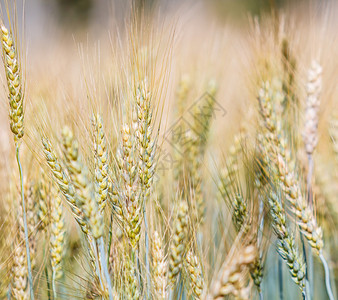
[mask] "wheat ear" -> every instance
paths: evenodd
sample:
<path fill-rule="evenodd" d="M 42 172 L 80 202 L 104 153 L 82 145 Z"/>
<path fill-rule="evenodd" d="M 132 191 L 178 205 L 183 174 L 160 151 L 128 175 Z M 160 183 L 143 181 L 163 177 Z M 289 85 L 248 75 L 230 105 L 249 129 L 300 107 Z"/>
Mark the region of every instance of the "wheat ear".
<path fill-rule="evenodd" d="M 184 202 L 180 202 L 178 209 L 178 214 L 173 226 L 173 231 L 172 242 L 170 246 L 169 259 L 169 270 L 168 275 L 169 285 L 172 286 L 174 285 L 181 270 L 183 261 L 183 257 L 186 249 L 188 217 L 187 218 L 188 209 L 188 205 Z"/>
<path fill-rule="evenodd" d="M 38 229 L 44 231 L 45 231 L 50 222 L 49 200 L 49 190 L 45 176 L 45 175 L 42 170 L 42 175 L 40 180 L 38 184 L 38 189 L 37 193 L 38 201 L 38 216 L 39 224 Z"/>
<path fill-rule="evenodd" d="M 246 274 L 249 269 L 250 265 L 253 263 L 257 256 L 257 249 L 253 245 L 249 245 L 238 250 L 235 255 L 230 261 L 226 261 L 223 265 L 220 271 L 218 278 L 212 286 L 209 294 L 206 298 L 207 300 L 218 299 L 223 299 L 228 295 L 232 295 L 239 299 L 249 299 L 249 287 L 246 287 L 247 278 Z"/>
<path fill-rule="evenodd" d="M 74 186 L 73 185 L 68 178 L 61 165 L 51 144 L 47 138 L 43 136 L 42 141 L 44 147 L 44 151 L 47 163 L 53 175 L 55 181 L 58 186 L 61 193 L 62 193 L 70 207 L 73 215 L 83 231 L 87 236 L 88 232 L 88 227 L 84 220 L 84 215 L 81 209 L 77 206 Z"/>
<path fill-rule="evenodd" d="M 76 200 L 78 201 L 78 205 L 82 210 L 84 214 L 85 220 L 89 227 L 92 235 L 96 239 L 100 238 L 103 234 L 103 220 L 102 215 L 97 211 L 99 210 L 98 205 L 93 196 L 92 184 L 89 180 L 89 174 L 87 168 L 83 164 L 79 155 L 78 143 L 75 139 L 72 132 L 68 127 L 64 127 L 62 131 L 63 145 L 63 150 L 68 171 L 76 192 Z"/>
<path fill-rule="evenodd" d="M 66 165 L 76 192 L 77 203 L 83 212 L 85 221 L 88 225 L 90 229 L 90 233 L 98 243 L 101 260 L 101 268 L 105 276 L 108 289 L 109 298 L 113 300 L 113 294 L 109 272 L 108 272 L 106 256 L 104 247 L 103 236 L 104 231 L 103 216 L 99 211 L 99 206 L 94 196 L 92 184 L 89 180 L 89 173 L 87 168 L 82 162 L 79 152 L 79 148 L 78 143 L 69 127 L 63 127 L 62 134 L 63 150 L 66 162 Z M 97 270 L 100 276 L 99 260 L 97 256 L 97 249 L 96 244 L 94 241 L 92 244 L 97 266 Z M 104 290 L 103 280 L 101 278 L 101 285 Z"/>
<path fill-rule="evenodd" d="M 147 80 L 144 80 L 136 92 L 137 125 L 136 132 L 136 136 L 138 141 L 139 163 L 138 174 L 139 172 L 139 181 L 142 193 L 141 196 L 141 205 L 143 208 L 143 215 L 145 227 L 145 247 L 146 249 L 145 260 L 147 271 L 147 297 L 150 297 L 150 272 L 149 249 L 148 226 L 146 204 L 149 198 L 156 166 L 155 161 L 155 155 L 157 146 L 156 143 L 156 139 L 154 140 L 152 136 L 152 122 L 151 94 L 148 88 Z"/>
<path fill-rule="evenodd" d="M 274 156 L 271 159 L 276 167 L 276 171 L 287 199 L 291 205 L 292 210 L 296 217 L 297 224 L 311 246 L 313 248 L 319 252 L 323 247 L 322 233 L 321 229 L 317 224 L 316 220 L 310 208 L 301 193 L 300 186 L 294 172 L 290 171 L 288 166 L 289 162 L 290 151 L 287 151 L 285 141 L 278 130 L 279 127 L 272 106 L 272 99 L 274 96 L 273 92 L 268 83 L 266 83 L 260 91 L 259 95 L 260 111 L 267 131 L 265 143 L 270 151 L 270 155 Z"/>
<path fill-rule="evenodd" d="M 289 232 L 287 228 L 286 221 L 286 215 L 279 198 L 277 194 L 271 191 L 268 196 L 268 200 L 273 227 L 278 239 L 277 251 L 288 267 L 292 278 L 294 282 L 298 285 L 302 292 L 305 293 L 304 288 L 305 266 L 303 259 L 300 255 L 295 245 L 294 237 Z"/>
<path fill-rule="evenodd" d="M 97 200 L 99 207 L 100 211 L 102 211 L 106 205 L 106 201 L 108 194 L 109 181 L 108 176 L 109 176 L 108 157 L 108 153 L 106 144 L 106 139 L 105 134 L 103 128 L 102 120 L 101 116 L 98 115 L 93 117 L 94 137 L 94 145 L 95 167 L 95 189 Z"/>
<path fill-rule="evenodd" d="M 313 61 L 310 69 L 308 73 L 307 92 L 305 115 L 305 123 L 303 135 L 305 148 L 308 158 L 308 171 L 307 180 L 308 202 L 311 208 L 313 206 L 312 191 L 311 183 L 312 179 L 314 166 L 313 153 L 318 142 L 318 128 L 320 99 L 320 95 L 322 83 L 322 68 L 317 61 Z M 319 256 L 324 266 L 326 287 L 330 300 L 334 299 L 330 284 L 330 278 L 327 263 L 323 255 L 322 250 L 323 245 L 321 228 L 316 228 L 316 223 L 311 223 L 314 227 L 311 236 L 310 244 L 313 243 L 312 247 L 314 247 L 318 250 Z M 306 231 L 309 233 L 310 227 L 306 225 Z M 314 239 L 315 235 L 319 235 L 319 239 Z"/>
<path fill-rule="evenodd" d="M 33 270 L 36 264 L 36 256 L 37 238 L 35 232 L 37 225 L 37 207 L 35 201 L 35 192 L 33 184 L 30 184 L 25 188 L 27 196 L 26 198 L 27 204 L 27 227 L 29 235 L 30 252 L 31 266 Z"/>
<path fill-rule="evenodd" d="M 322 73 L 322 69 L 318 62 L 313 61 L 310 69 L 308 73 L 308 80 L 306 88 L 307 92 L 306 106 L 305 111 L 305 121 L 303 134 L 303 138 L 307 155 L 312 155 L 315 148 L 318 142 L 318 117 L 320 102 L 320 95 L 322 83 L 321 75 Z"/>
<path fill-rule="evenodd" d="M 50 249 L 52 272 L 52 282 L 54 297 L 55 300 L 57 293 L 55 281 L 62 277 L 62 263 L 61 263 L 64 251 L 64 247 L 65 225 L 63 218 L 63 210 L 60 196 L 54 191 L 52 196 L 51 207 L 51 226 L 50 245 Z"/>
<path fill-rule="evenodd" d="M 23 92 L 23 87 L 20 75 L 21 70 L 20 70 L 18 54 L 14 45 L 14 42 L 11 35 L 5 26 L 1 25 L 2 42 L 3 54 L 3 60 L 5 68 L 6 73 L 7 85 L 9 90 L 10 120 L 10 128 L 14 135 L 15 142 L 19 142 L 19 140 L 23 137 L 24 133 L 24 122 L 23 99 L 24 101 Z"/>
<path fill-rule="evenodd" d="M 19 62 L 19 57 L 11 35 L 6 27 L 1 23 L 1 35 L 3 54 L 3 60 L 9 93 L 9 101 L 10 109 L 9 113 L 10 119 L 10 128 L 14 135 L 14 139 L 16 148 L 16 158 L 18 165 L 20 175 L 23 218 L 26 249 L 26 254 L 28 273 L 28 278 L 30 289 L 30 295 L 32 300 L 34 300 L 33 280 L 32 276 L 30 254 L 28 235 L 24 194 L 24 187 L 22 167 L 21 165 L 19 148 L 20 146 L 20 141 L 24 134 L 24 129 L 23 88 L 23 84 L 20 77 L 21 73 Z"/>
<path fill-rule="evenodd" d="M 198 258 L 192 251 L 193 250 L 189 250 L 186 255 L 185 260 L 185 265 L 186 271 L 190 279 L 190 283 L 194 296 L 195 299 L 201 299 L 204 288 L 204 280 L 202 272 L 202 267 L 200 262 Z"/>
<path fill-rule="evenodd" d="M 167 263 L 165 257 L 161 239 L 157 231 L 155 230 L 152 245 L 152 269 L 154 289 L 154 293 L 157 298 L 163 300 L 166 298 L 166 275 Z"/>
<path fill-rule="evenodd" d="M 19 211 L 18 229 L 18 233 L 16 239 L 16 243 L 14 251 L 12 271 L 12 287 L 11 291 L 12 295 L 15 299 L 25 300 L 29 298 L 27 291 L 27 279 L 28 275 L 26 254 L 24 249 L 23 240 L 25 239 L 25 235 L 23 225 L 22 211 Z"/>
<path fill-rule="evenodd" d="M 141 231 L 141 226 L 143 218 L 142 202 L 138 184 L 137 169 L 138 165 L 135 159 L 135 150 L 133 144 L 134 140 L 128 124 L 124 124 L 122 130 L 122 140 L 120 150 L 117 157 L 119 172 L 121 183 L 117 192 L 118 194 L 118 201 L 124 204 L 123 208 L 123 225 L 131 245 L 135 250 L 139 242 Z"/>

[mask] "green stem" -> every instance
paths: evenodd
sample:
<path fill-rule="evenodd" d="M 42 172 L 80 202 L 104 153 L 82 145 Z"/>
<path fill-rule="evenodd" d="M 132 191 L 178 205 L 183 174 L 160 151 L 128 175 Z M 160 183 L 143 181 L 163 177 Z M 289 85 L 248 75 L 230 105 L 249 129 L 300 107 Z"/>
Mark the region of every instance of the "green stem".
<path fill-rule="evenodd" d="M 308 299 L 310 300 L 312 294 L 310 290 L 309 273 L 308 255 L 306 251 L 306 248 L 304 238 L 302 233 L 300 233 L 300 237 L 302 246 L 302 250 L 304 259 L 305 267 L 305 288 L 307 295 Z M 311 254 L 311 250 L 310 248 L 310 252 Z M 304 295 L 303 296 L 304 298 Z"/>
<path fill-rule="evenodd" d="M 31 300 L 34 300 L 33 282 L 32 275 L 31 267 L 30 254 L 27 225 L 26 212 L 25 204 L 24 191 L 23 173 L 20 159 L 19 154 L 19 146 L 17 142 L 16 144 L 16 158 L 19 170 L 20 175 L 21 189 L 21 193 L 22 205 L 23 215 L 24 231 L 25 237 L 26 251 L 27 259 L 28 279 L 29 283 L 30 293 Z"/>
<path fill-rule="evenodd" d="M 10 282 L 8 287 L 7 294 L 7 299 L 10 300 L 11 298 L 11 284 Z"/>
<path fill-rule="evenodd" d="M 96 242 L 94 241 L 92 241 L 92 245 L 95 259 L 95 263 L 97 274 L 99 278 L 100 284 L 102 291 L 102 292 L 106 292 L 105 291 L 102 278 L 101 273 L 99 261 L 98 257 L 97 250 Z"/>
<path fill-rule="evenodd" d="M 259 300 L 263 300 L 264 298 L 263 299 L 263 294 L 261 290 L 259 293 Z"/>
<path fill-rule="evenodd" d="M 308 252 L 308 273 L 309 271 L 308 282 L 307 282 L 309 285 L 309 291 L 307 291 L 307 295 L 309 300 L 314 296 L 314 279 L 313 272 L 314 268 L 313 263 L 313 258 L 312 249 L 310 248 Z"/>
<path fill-rule="evenodd" d="M 311 299 L 313 294 L 313 288 L 314 284 L 313 279 L 313 258 L 311 248 L 309 252 L 308 250 L 307 259 L 308 261 L 306 273 L 306 278 L 308 286 L 307 293 L 308 298 Z M 308 165 L 307 184 L 307 188 L 308 204 L 313 211 L 313 199 L 312 186 L 311 182 L 313 174 L 314 167 L 314 163 L 313 158 L 311 154 L 308 154 Z"/>
<path fill-rule="evenodd" d="M 55 277 L 55 272 L 53 269 L 52 274 L 52 285 L 54 300 L 57 299 L 56 294 L 57 294 L 56 292 Z"/>
<path fill-rule="evenodd" d="M 279 286 L 279 290 L 280 300 L 283 300 L 284 299 L 283 290 L 283 277 L 282 262 L 282 258 L 280 257 L 278 257 L 278 272 Z"/>
<path fill-rule="evenodd" d="M 319 257 L 322 262 L 324 268 L 325 274 L 325 281 L 327 293 L 330 300 L 334 300 L 333 292 L 332 291 L 330 281 L 330 273 L 328 265 L 325 258 L 324 257 L 322 251 L 319 253 Z"/>
<path fill-rule="evenodd" d="M 150 299 L 150 282 L 151 284 L 150 277 L 150 273 L 149 254 L 149 246 L 148 229 L 147 218 L 145 206 L 145 203 L 143 203 L 143 209 L 145 228 L 145 248 L 146 246 L 145 260 L 147 272 L 147 299 Z"/>
<path fill-rule="evenodd" d="M 45 270 L 46 282 L 47 286 L 47 290 L 48 300 L 52 300 L 51 299 L 50 289 L 51 289 L 49 281 L 48 270 L 47 266 L 46 264 Z"/>
<path fill-rule="evenodd" d="M 107 265 L 107 261 L 104 249 L 104 244 L 103 237 L 100 237 L 98 241 L 99 242 L 99 246 L 101 259 L 101 266 L 105 275 L 106 280 L 108 289 L 109 297 L 110 300 L 113 300 L 113 294 L 110 277 Z"/>
<path fill-rule="evenodd" d="M 107 252 L 108 256 L 107 263 L 107 268 L 109 264 L 109 258 L 111 249 L 112 239 L 112 235 L 113 219 L 113 214 L 111 214 L 111 218 L 110 222 L 109 231 L 108 243 Z"/>
<path fill-rule="evenodd" d="M 183 289 L 183 282 L 181 276 L 181 272 L 179 276 L 179 281 L 178 281 L 179 283 L 177 287 L 177 300 L 179 300 L 183 298 L 182 296 L 181 298 L 181 296 Z"/>

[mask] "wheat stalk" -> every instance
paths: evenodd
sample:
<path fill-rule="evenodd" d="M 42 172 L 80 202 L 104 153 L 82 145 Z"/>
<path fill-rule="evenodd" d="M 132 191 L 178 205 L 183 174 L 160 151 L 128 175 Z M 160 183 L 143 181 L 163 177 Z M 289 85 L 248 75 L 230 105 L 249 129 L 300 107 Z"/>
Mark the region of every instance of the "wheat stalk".
<path fill-rule="evenodd" d="M 113 300 L 113 293 L 111 285 L 110 277 L 107 266 L 107 262 L 104 248 L 103 235 L 104 232 L 103 217 L 99 210 L 99 205 L 96 200 L 93 191 L 92 184 L 89 180 L 89 175 L 86 166 L 82 163 L 79 151 L 78 143 L 75 139 L 72 132 L 68 127 L 64 127 L 62 131 L 63 150 L 66 162 L 66 165 L 68 170 L 76 192 L 76 199 L 78 206 L 82 209 L 85 221 L 90 229 L 90 233 L 98 243 L 100 252 L 101 261 L 101 269 L 103 270 L 106 280 L 110 300 Z M 96 244 L 94 241 L 92 245 L 98 272 L 100 279 L 100 265 L 97 253 Z M 103 280 L 101 278 L 101 288 L 104 290 Z"/>
<path fill-rule="evenodd" d="M 26 254 L 28 273 L 28 278 L 30 289 L 30 295 L 32 300 L 34 300 L 33 282 L 32 273 L 28 235 L 24 194 L 24 187 L 22 167 L 21 165 L 19 148 L 20 146 L 20 141 L 24 134 L 24 129 L 23 88 L 23 84 L 20 75 L 19 57 L 11 35 L 6 27 L 1 23 L 1 35 L 3 54 L 3 60 L 9 93 L 8 97 L 10 108 L 9 114 L 10 118 L 10 128 L 14 135 L 14 139 L 16 148 L 16 158 L 18 165 L 20 175 L 23 218 L 26 249 Z"/>
<path fill-rule="evenodd" d="M 265 126 L 269 134 L 267 136 L 265 145 L 270 149 L 273 156 L 272 159 L 276 167 L 278 176 L 282 185 L 282 188 L 285 193 L 286 198 L 291 205 L 292 210 L 296 217 L 297 223 L 301 231 L 307 239 L 312 248 L 313 248 L 319 252 L 323 248 L 322 232 L 316 221 L 310 208 L 302 195 L 299 184 L 294 173 L 288 167 L 290 152 L 285 149 L 286 143 L 280 136 L 276 119 L 276 117 L 273 112 L 272 103 L 272 97 L 274 97 L 268 83 L 267 85 L 266 83 L 260 91 L 259 101 L 261 110 L 260 111 L 264 121 Z"/>

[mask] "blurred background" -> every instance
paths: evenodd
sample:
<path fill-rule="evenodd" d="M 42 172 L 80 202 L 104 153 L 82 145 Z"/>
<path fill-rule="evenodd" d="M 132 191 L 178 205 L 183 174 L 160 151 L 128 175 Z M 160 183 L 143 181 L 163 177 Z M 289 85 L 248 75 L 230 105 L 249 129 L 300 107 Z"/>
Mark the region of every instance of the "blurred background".
<path fill-rule="evenodd" d="M 77 33 L 80 35 L 84 32 L 101 30 L 108 27 L 112 23 L 123 24 L 130 14 L 133 6 L 148 13 L 159 9 L 165 14 L 173 12 L 179 9 L 184 10 L 198 9 L 209 15 L 213 21 L 220 22 L 230 22 L 240 26 L 246 23 L 249 15 L 259 16 L 264 13 L 267 14 L 279 9 L 283 9 L 306 2 L 316 6 L 321 2 L 323 4 L 329 1 L 322 1 L 308 0 L 304 1 L 278 0 L 196 0 L 192 1 L 172 0 L 132 0 L 128 1 L 114 0 L 25 0 L 26 31 L 31 39 L 51 36 L 51 30 L 56 27 L 61 28 L 64 34 L 69 34 L 73 35 Z M 20 16 L 22 12 L 22 0 L 16 0 L 19 14 Z M 7 0 L 11 7 L 15 0 Z M 6 7 L 4 4 L 6 0 L 1 0 L 2 8 Z"/>

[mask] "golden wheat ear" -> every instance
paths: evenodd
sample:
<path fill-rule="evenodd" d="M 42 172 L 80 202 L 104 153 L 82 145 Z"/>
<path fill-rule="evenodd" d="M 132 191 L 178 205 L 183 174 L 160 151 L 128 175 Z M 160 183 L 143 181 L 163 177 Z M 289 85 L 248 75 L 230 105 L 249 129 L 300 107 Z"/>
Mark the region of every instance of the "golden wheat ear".
<path fill-rule="evenodd" d="M 251 245 L 238 249 L 233 257 L 227 259 L 223 265 L 219 273 L 217 280 L 212 284 L 209 295 L 205 298 L 208 300 L 216 299 L 218 300 L 223 299 L 228 295 L 232 295 L 239 299 L 249 299 L 250 286 L 246 286 L 247 282 L 248 272 L 251 264 L 255 261 L 257 254 L 257 249 L 252 245 Z"/>
<path fill-rule="evenodd" d="M 188 207 L 186 203 L 182 201 L 179 205 L 177 213 L 177 218 L 173 225 L 173 232 L 172 241 L 170 246 L 169 257 L 168 285 L 168 286 L 172 287 L 174 286 L 181 271 L 183 262 L 183 257 L 185 254 L 187 241 L 188 217 Z"/>
<path fill-rule="evenodd" d="M 7 84 L 9 92 L 8 99 L 9 99 L 10 111 L 9 115 L 10 117 L 10 128 L 14 135 L 15 142 L 18 143 L 24 134 L 24 115 L 23 102 L 24 98 L 23 91 L 23 84 L 21 78 L 21 72 L 17 50 L 15 47 L 13 39 L 7 28 L 2 24 L 1 27 L 1 32 L 3 55 L 3 61 L 5 69 Z"/>
<path fill-rule="evenodd" d="M 155 231 L 152 243 L 151 253 L 152 259 L 152 270 L 153 288 L 154 294 L 158 299 L 162 300 L 166 299 L 166 280 L 167 264 L 162 243 L 162 240 L 157 231 Z"/>
<path fill-rule="evenodd" d="M 65 224 L 63 218 L 63 211 L 61 199 L 60 195 L 55 191 L 54 187 L 52 192 L 51 207 L 51 223 L 50 246 L 50 251 L 52 271 L 52 284 L 54 296 L 56 300 L 57 293 L 56 280 L 60 279 L 63 276 L 62 261 L 64 253 L 65 241 Z"/>
<path fill-rule="evenodd" d="M 195 300 L 196 299 L 201 299 L 202 297 L 203 292 L 205 288 L 205 283 L 202 272 L 202 268 L 201 263 L 198 257 L 193 253 L 192 249 L 190 249 L 187 253 L 185 259 L 185 265 L 186 273 L 187 273 L 190 280 L 190 285 L 194 295 Z"/>
<path fill-rule="evenodd" d="M 3 53 L 3 62 L 5 69 L 8 90 L 9 92 L 8 96 L 10 109 L 9 112 L 11 130 L 14 135 L 14 139 L 16 148 L 16 158 L 18 165 L 20 175 L 21 191 L 23 218 L 24 229 L 26 249 L 26 254 L 28 273 L 28 279 L 31 299 L 34 300 L 34 292 L 32 272 L 29 239 L 28 234 L 27 219 L 25 203 L 23 173 L 20 158 L 20 143 L 24 133 L 24 114 L 23 101 L 24 97 L 23 84 L 21 76 L 21 71 L 19 57 L 16 47 L 15 47 L 12 35 L 5 26 L 1 23 L 1 37 Z"/>

